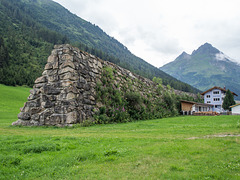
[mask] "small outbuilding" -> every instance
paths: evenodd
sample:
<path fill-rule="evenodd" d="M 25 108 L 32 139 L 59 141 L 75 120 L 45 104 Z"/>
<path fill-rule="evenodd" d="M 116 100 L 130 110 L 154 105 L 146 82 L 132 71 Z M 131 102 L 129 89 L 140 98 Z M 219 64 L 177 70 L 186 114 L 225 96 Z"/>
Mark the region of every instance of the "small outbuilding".
<path fill-rule="evenodd" d="M 240 102 L 239 104 L 235 104 L 237 105 L 230 106 L 232 114 L 233 115 L 240 115 Z"/>
<path fill-rule="evenodd" d="M 214 105 L 209 104 L 201 103 L 190 101 L 181 100 L 181 110 L 183 115 L 211 115 L 213 111 L 213 107 Z"/>

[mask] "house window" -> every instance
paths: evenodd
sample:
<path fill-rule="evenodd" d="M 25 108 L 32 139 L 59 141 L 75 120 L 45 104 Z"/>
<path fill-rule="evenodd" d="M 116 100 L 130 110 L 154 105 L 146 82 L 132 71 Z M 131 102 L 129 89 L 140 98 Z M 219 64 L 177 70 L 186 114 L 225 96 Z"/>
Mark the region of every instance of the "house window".
<path fill-rule="evenodd" d="M 214 101 L 220 101 L 220 98 L 213 98 Z"/>
<path fill-rule="evenodd" d="M 211 101 L 207 101 L 208 104 L 212 102 Z"/>
<path fill-rule="evenodd" d="M 219 106 L 215 105 L 215 109 L 216 108 Z"/>
<path fill-rule="evenodd" d="M 219 91 L 213 91 L 213 94 L 219 94 Z"/>
<path fill-rule="evenodd" d="M 206 95 L 206 98 L 210 98 L 210 95 Z"/>

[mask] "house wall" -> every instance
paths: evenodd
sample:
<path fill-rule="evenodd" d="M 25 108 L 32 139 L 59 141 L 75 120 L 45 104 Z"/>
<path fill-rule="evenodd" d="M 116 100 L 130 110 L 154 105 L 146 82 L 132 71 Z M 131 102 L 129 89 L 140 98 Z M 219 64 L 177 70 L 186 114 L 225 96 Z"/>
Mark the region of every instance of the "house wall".
<path fill-rule="evenodd" d="M 182 110 L 183 111 L 192 111 L 192 107 L 194 105 L 189 103 L 183 102 L 181 102 Z"/>
<path fill-rule="evenodd" d="M 195 112 L 207 112 L 212 111 L 212 107 L 210 106 L 208 106 L 196 105 L 196 109 Z"/>
<path fill-rule="evenodd" d="M 209 104 L 210 104 L 214 105 L 213 110 L 214 111 L 218 112 L 225 111 L 222 108 L 222 104 L 225 96 L 225 92 L 222 91 L 218 89 L 213 89 L 213 90 L 208 92 L 205 94 L 204 95 L 204 103 Z M 213 92 L 218 92 L 218 94 L 217 94 Z"/>
<path fill-rule="evenodd" d="M 233 107 L 232 110 L 232 114 L 240 114 L 240 105 Z"/>

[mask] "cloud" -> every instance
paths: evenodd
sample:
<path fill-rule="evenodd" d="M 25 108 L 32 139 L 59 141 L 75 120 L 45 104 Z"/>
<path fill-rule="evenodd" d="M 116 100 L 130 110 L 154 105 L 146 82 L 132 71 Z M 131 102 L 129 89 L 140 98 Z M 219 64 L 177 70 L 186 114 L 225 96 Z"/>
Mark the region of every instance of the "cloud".
<path fill-rule="evenodd" d="M 140 0 L 82 0 L 55 0 L 80 17 L 97 25 L 110 35 L 114 37 L 126 46 L 132 52 L 136 55 L 146 60 L 150 63 L 158 67 L 173 60 L 184 51 L 190 53 L 195 49 L 206 42 L 210 43 L 231 57 L 240 61 L 240 38 L 239 34 L 240 30 L 240 13 L 239 9 L 240 5 L 240 0 L 198 0 L 194 1 L 190 0 Z"/>
<path fill-rule="evenodd" d="M 230 58 L 221 52 L 216 54 L 215 55 L 216 60 L 221 61 L 226 61 Z"/>

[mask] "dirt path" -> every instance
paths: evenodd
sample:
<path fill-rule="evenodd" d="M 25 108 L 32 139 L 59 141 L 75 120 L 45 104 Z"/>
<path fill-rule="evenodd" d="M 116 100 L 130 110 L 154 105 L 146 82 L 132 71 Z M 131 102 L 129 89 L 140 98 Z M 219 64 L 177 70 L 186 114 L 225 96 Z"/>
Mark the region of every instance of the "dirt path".
<path fill-rule="evenodd" d="M 201 137 L 195 137 L 185 138 L 189 140 L 194 139 L 203 139 L 208 138 L 219 137 L 223 138 L 221 137 L 240 137 L 240 134 L 218 134 L 214 135 L 208 135 Z"/>

